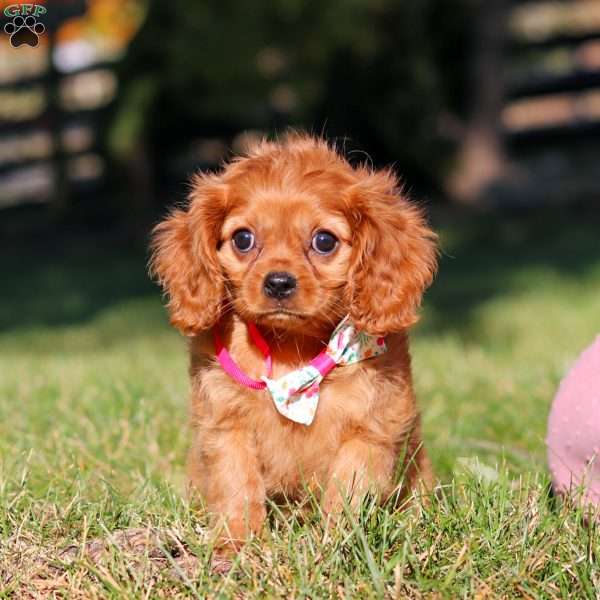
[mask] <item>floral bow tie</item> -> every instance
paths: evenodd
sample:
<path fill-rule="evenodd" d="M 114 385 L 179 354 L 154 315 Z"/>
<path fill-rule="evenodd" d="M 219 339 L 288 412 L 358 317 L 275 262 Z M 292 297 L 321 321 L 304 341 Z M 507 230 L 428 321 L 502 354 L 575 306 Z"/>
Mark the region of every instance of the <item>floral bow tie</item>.
<path fill-rule="evenodd" d="M 268 374 L 259 380 L 253 380 L 240 370 L 224 347 L 216 328 L 214 333 L 217 358 L 225 371 L 237 382 L 253 389 L 267 389 L 271 395 L 277 410 L 284 416 L 292 421 L 310 426 L 314 418 L 318 404 L 320 383 L 334 367 L 352 364 L 381 355 L 387 350 L 384 338 L 357 331 L 347 315 L 340 323 L 334 331 L 325 350 L 319 354 L 306 366 L 291 372 L 277 379 L 270 379 L 272 367 L 271 356 L 269 346 L 253 324 L 247 325 L 251 338 L 264 355 Z"/>

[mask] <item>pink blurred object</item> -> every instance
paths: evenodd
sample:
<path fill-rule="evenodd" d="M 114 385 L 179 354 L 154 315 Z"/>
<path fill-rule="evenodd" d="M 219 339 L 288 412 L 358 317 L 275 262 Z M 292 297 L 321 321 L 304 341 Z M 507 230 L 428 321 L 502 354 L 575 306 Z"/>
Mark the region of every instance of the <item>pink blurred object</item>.
<path fill-rule="evenodd" d="M 547 442 L 549 464 L 555 491 L 561 493 L 576 492 L 579 487 L 583 488 L 583 500 L 600 507 L 600 335 L 592 345 L 583 352 L 562 382 L 553 403 L 549 418 Z"/>

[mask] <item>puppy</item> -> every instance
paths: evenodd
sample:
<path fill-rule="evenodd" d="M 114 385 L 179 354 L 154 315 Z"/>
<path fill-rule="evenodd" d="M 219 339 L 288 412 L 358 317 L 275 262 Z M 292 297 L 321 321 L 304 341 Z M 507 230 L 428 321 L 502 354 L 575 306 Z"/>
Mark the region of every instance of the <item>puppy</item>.
<path fill-rule="evenodd" d="M 259 531 L 266 517 L 265 500 L 274 497 L 299 498 L 309 489 L 320 495 L 325 514 L 337 513 L 348 498 L 354 504 L 369 491 L 385 501 L 395 490 L 395 469 L 404 468 L 403 491 L 433 484 L 430 463 L 421 442 L 419 415 L 413 391 L 407 331 L 415 322 L 422 295 L 434 276 L 437 256 L 436 235 L 429 229 L 420 210 L 406 199 L 393 172 L 351 166 L 336 150 L 320 139 L 294 133 L 278 143 L 263 141 L 226 166 L 220 173 L 194 176 L 187 209 L 177 209 L 154 229 L 151 269 L 167 293 L 171 323 L 189 338 L 190 357 L 192 441 L 188 462 L 190 484 L 200 492 L 220 532 L 222 545 L 237 548 L 250 534 Z"/>

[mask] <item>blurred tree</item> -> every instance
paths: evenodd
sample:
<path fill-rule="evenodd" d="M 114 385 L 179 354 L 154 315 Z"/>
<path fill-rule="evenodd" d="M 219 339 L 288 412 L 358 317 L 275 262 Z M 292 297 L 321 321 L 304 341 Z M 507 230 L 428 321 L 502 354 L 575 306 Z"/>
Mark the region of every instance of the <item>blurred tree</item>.
<path fill-rule="evenodd" d="M 453 146 L 445 140 L 439 124 L 445 114 L 460 114 L 464 107 L 463 86 L 468 37 L 468 0 L 349 0 L 343 4 L 329 0 L 205 0 L 199 4 L 173 0 L 150 3 L 147 17 L 121 68 L 122 90 L 110 140 L 116 156 L 129 166 L 140 195 L 150 204 L 167 160 L 182 152 L 195 137 L 230 139 L 241 130 L 254 129 L 271 132 L 290 126 L 301 127 L 333 137 L 349 138 L 348 147 L 359 147 L 376 156 L 379 162 L 394 162 L 409 182 L 429 189 L 440 188 Z"/>
<path fill-rule="evenodd" d="M 337 50 L 328 70 L 328 79 L 317 114 L 317 120 L 327 123 L 327 130 L 339 135 L 350 134 L 359 147 L 366 148 L 384 162 L 394 162 L 410 183 L 426 189 L 441 189 L 444 175 L 450 163 L 453 148 L 452 137 L 443 131 L 443 120 L 451 114 L 454 120 L 461 119 L 464 112 L 464 66 L 468 34 L 465 2 L 458 0 L 420 0 L 400 2 L 385 2 L 371 8 L 368 15 L 372 38 L 371 46 L 365 50 L 356 44 L 349 44 Z"/>
<path fill-rule="evenodd" d="M 458 166 L 449 181 L 449 188 L 453 198 L 466 203 L 476 203 L 486 188 L 500 179 L 508 167 L 501 127 L 501 113 L 506 96 L 504 74 L 504 54 L 509 4 L 508 0 L 473 0 L 475 17 L 474 21 L 472 50 L 468 62 L 468 112 L 463 140 L 458 155 Z"/>

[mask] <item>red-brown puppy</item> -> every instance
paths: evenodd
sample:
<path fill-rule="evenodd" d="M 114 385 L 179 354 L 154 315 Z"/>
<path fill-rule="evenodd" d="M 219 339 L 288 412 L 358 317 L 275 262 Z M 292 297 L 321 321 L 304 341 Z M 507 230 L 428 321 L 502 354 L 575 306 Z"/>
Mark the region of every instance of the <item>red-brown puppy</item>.
<path fill-rule="evenodd" d="M 193 180 L 188 209 L 175 211 L 154 230 L 152 269 L 168 293 L 171 323 L 190 338 L 193 440 L 189 456 L 189 474 L 192 485 L 200 491 L 216 521 L 225 526 L 224 541 L 237 542 L 260 529 L 265 518 L 265 498 L 276 496 L 298 497 L 309 485 L 323 492 L 323 509 L 329 513 L 338 510 L 346 493 L 355 501 L 370 490 L 384 499 L 395 489 L 394 474 L 400 455 L 412 457 L 404 481 L 407 491 L 421 481 L 428 487 L 432 481 L 431 467 L 421 443 L 419 417 L 412 386 L 407 330 L 414 323 L 423 292 L 432 280 L 436 266 L 436 237 L 427 226 L 421 211 L 404 197 L 392 172 L 353 167 L 323 140 L 293 134 L 280 142 L 261 142 L 217 174 L 197 175 Z M 247 377 L 257 379 L 266 374 L 264 356 L 248 330 L 254 323 L 270 347 L 274 379 L 308 365 L 329 341 L 333 331 L 346 315 L 359 332 L 386 337 L 386 354 L 332 369 L 321 382 L 318 408 L 311 425 L 297 423 L 280 414 L 267 390 L 251 389 L 228 374 L 217 360 L 212 328 L 217 328 L 227 353 Z"/>

